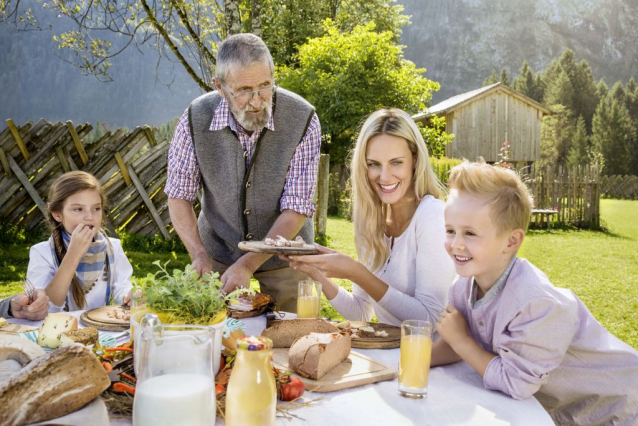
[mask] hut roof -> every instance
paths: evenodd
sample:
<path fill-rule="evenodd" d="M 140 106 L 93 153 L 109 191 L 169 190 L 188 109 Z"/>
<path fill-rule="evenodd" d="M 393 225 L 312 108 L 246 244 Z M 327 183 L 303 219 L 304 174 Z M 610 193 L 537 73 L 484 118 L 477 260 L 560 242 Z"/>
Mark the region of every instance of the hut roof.
<path fill-rule="evenodd" d="M 488 94 L 498 90 L 501 90 L 539 110 L 544 114 L 551 114 L 551 111 L 539 103 L 528 97 L 498 82 L 494 84 L 461 94 L 455 96 L 439 103 L 429 108 L 424 112 L 419 113 L 413 116 L 414 121 L 426 118 L 433 115 L 440 115 L 451 112 L 468 103 L 488 95 Z"/>

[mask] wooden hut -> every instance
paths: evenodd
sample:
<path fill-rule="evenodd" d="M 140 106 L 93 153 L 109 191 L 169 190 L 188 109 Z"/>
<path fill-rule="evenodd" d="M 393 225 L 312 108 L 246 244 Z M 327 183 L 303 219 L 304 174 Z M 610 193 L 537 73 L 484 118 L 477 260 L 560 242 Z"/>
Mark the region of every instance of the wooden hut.
<path fill-rule="evenodd" d="M 431 107 L 427 111 L 413 116 L 414 120 L 426 124 L 431 115 L 446 116 L 446 132 L 455 134 L 453 142 L 446 147 L 446 156 L 450 158 L 466 158 L 473 161 L 482 156 L 487 162 L 498 162 L 500 149 L 506 140 L 510 145 L 509 161 L 530 163 L 540 159 L 541 120 L 544 115 L 551 114 L 550 110 L 528 97 L 500 83 L 496 83 L 476 90 L 455 96 Z"/>

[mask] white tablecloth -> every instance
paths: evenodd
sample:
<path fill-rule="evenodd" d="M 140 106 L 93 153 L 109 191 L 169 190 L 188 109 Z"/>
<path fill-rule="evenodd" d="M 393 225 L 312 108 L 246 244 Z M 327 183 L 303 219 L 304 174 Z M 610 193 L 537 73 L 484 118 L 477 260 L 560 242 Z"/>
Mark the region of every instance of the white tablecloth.
<path fill-rule="evenodd" d="M 391 426 L 408 425 L 428 426 L 451 425 L 502 426 L 506 425 L 521 426 L 534 426 L 553 425 L 551 418 L 535 398 L 517 401 L 501 393 L 487 390 L 483 387 L 482 378 L 467 364 L 463 362 L 451 365 L 433 368 L 430 373 L 428 395 L 425 399 L 410 399 L 399 396 L 397 388 L 397 379 L 329 393 L 308 392 L 304 393 L 304 401 L 324 397 L 308 406 L 291 411 L 297 417 L 290 420 L 279 418 L 276 424 L 291 426 L 298 425 L 315 426 L 366 426 L 382 424 Z M 372 350 L 354 349 L 366 355 L 389 365 L 398 366 L 399 349 Z M 249 333 L 265 326 L 262 319 L 257 318 L 245 321 Z M 131 425 L 130 421 L 112 418 L 111 425 Z M 14 319 L 10 322 L 36 325 L 39 323 Z M 216 425 L 223 425 L 223 420 L 217 419 Z M 79 317 L 81 312 L 72 313 Z"/>

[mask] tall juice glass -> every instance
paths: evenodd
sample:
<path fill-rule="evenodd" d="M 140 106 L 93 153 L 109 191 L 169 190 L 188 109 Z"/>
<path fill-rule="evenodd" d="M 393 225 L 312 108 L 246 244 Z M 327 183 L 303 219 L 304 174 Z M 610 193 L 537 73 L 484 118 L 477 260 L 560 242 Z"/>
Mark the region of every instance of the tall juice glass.
<path fill-rule="evenodd" d="M 230 426 L 245 426 L 249 425 L 270 426 L 275 424 L 277 397 L 276 386 L 269 359 L 273 341 L 267 338 L 259 336 L 246 336 L 237 340 L 237 356 L 227 389 L 225 415 L 225 425 Z"/>
<path fill-rule="evenodd" d="M 401 328 L 400 358 L 399 369 L 399 392 L 402 396 L 414 398 L 421 398 L 427 395 L 428 378 L 429 374 L 432 345 L 433 326 L 429 321 L 415 320 L 407 320 L 402 323 Z"/>
<path fill-rule="evenodd" d="M 304 280 L 299 282 L 298 287 L 297 312 L 297 318 L 320 318 L 321 304 L 322 284 L 319 282 L 311 280 Z"/>

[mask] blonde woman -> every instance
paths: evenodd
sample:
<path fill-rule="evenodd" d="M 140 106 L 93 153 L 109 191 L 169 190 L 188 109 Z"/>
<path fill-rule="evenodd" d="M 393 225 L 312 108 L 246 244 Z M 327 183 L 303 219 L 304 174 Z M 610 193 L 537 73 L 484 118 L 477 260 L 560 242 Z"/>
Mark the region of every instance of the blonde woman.
<path fill-rule="evenodd" d="M 416 125 L 407 113 L 398 109 L 381 109 L 371 114 L 362 126 L 354 151 L 351 166 L 354 199 L 353 214 L 356 246 L 359 262 L 338 251 L 318 246 L 322 254 L 313 256 L 289 256 L 291 266 L 310 275 L 314 279 L 321 282 L 324 294 L 337 311 L 347 319 L 369 321 L 375 313 L 379 322 L 397 325 L 408 319 L 421 319 L 435 322 L 445 309 L 448 291 L 455 276 L 454 267 L 445 249 L 444 198 L 447 192 L 431 169 L 427 147 Z M 344 278 L 353 282 L 352 294 L 335 284 L 330 278 Z"/>

